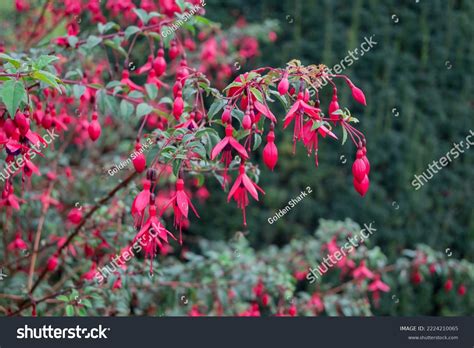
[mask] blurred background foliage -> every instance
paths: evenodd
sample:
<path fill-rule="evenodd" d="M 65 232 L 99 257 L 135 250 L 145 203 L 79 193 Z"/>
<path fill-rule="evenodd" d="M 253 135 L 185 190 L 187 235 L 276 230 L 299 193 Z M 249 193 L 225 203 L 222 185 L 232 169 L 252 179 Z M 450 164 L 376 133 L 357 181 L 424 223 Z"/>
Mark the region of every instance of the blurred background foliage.
<path fill-rule="evenodd" d="M 323 63 L 331 68 L 372 35 L 377 44 L 344 72 L 366 93 L 368 104 L 364 109 L 352 100 L 349 89 L 344 85 L 338 84 L 340 105 L 348 108 L 361 120 L 360 127 L 368 139 L 368 155 L 372 165 L 370 190 L 364 199 L 360 198 L 352 187 L 351 165 L 355 156 L 355 149 L 349 141 L 342 147 L 328 139 L 320 142 L 320 163 L 318 169 L 300 145 L 295 156 L 291 154 L 291 132 L 277 133 L 280 158 L 274 173 L 262 167 L 261 182 L 266 192 L 261 204 L 253 204 L 248 212 L 249 238 L 256 247 L 276 243 L 281 245 L 314 231 L 320 217 L 338 220 L 348 217 L 360 223 L 377 221 L 379 229 L 373 238 L 388 256 L 396 256 L 403 247 L 411 247 L 421 241 L 438 250 L 453 249 L 456 257 L 474 259 L 473 173 L 473 150 L 467 150 L 416 192 L 411 184 L 415 174 L 420 175 L 433 160 L 437 160 L 468 135 L 472 128 L 474 61 L 473 29 L 474 1 L 384 1 L 358 0 L 354 1 L 292 0 L 208 0 L 206 7 L 208 17 L 227 26 L 242 16 L 249 22 L 262 22 L 268 18 L 280 20 L 277 42 L 262 45 L 260 57 L 243 67 L 241 71 L 260 66 L 282 66 L 293 58 L 301 59 L 304 64 Z M 190 232 L 217 240 L 241 227 L 241 216 L 233 205 L 222 204 L 226 195 L 217 189 L 200 209 L 202 217 L 199 226 L 193 224 Z M 308 186 L 313 188 L 312 198 L 306 198 L 275 224 L 266 221 Z M 326 97 L 321 97 L 323 109 L 327 109 L 332 88 L 326 88 Z"/>

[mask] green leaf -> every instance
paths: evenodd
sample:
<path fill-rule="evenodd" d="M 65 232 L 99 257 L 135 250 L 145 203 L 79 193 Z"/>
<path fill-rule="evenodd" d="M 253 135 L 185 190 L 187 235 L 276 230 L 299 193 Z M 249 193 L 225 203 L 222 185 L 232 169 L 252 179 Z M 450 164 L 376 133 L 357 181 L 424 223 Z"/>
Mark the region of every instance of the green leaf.
<path fill-rule="evenodd" d="M 161 36 L 163 39 L 163 43 L 165 48 L 168 48 L 170 45 L 171 40 L 174 38 L 175 34 L 172 28 L 165 25 L 163 25 L 160 30 Z"/>
<path fill-rule="evenodd" d="M 84 93 L 86 91 L 86 87 L 82 85 L 78 85 L 76 84 L 72 86 L 74 96 L 76 99 L 80 99 L 80 98 Z"/>
<path fill-rule="evenodd" d="M 343 128 L 342 126 L 343 132 L 342 146 L 343 145 L 344 145 L 347 139 L 347 131 L 344 126 Z"/>
<path fill-rule="evenodd" d="M 75 48 L 79 40 L 76 36 L 68 36 L 67 40 L 70 47 Z"/>
<path fill-rule="evenodd" d="M 233 87 L 239 87 L 243 86 L 243 82 L 241 81 L 235 81 L 233 82 L 226 87 L 225 87 L 224 91 L 225 91 Z"/>
<path fill-rule="evenodd" d="M 201 16 L 195 16 L 192 18 L 194 18 L 196 22 L 204 25 L 209 26 L 215 23 L 206 18 Z"/>
<path fill-rule="evenodd" d="M 137 117 L 141 117 L 150 113 L 153 109 L 149 104 L 145 103 L 142 103 L 137 106 Z"/>
<path fill-rule="evenodd" d="M 106 114 L 106 103 L 105 105 L 106 90 L 102 89 L 97 90 L 95 97 L 97 107 L 101 114 L 104 115 Z"/>
<path fill-rule="evenodd" d="M 22 101 L 26 102 L 27 93 L 22 83 L 18 81 L 14 80 L 9 80 L 3 84 L 3 87 L 0 92 L 1 93 L 1 97 L 8 111 L 12 118 L 14 117 L 19 106 Z"/>
<path fill-rule="evenodd" d="M 254 136 L 254 140 L 253 138 L 254 142 L 253 149 L 255 151 L 260 145 L 262 141 L 262 137 L 259 134 L 255 133 Z"/>
<path fill-rule="evenodd" d="M 90 307 L 88 308 L 92 307 L 92 302 L 88 299 L 84 299 L 83 298 L 82 303 L 85 307 Z"/>
<path fill-rule="evenodd" d="M 251 93 L 255 96 L 260 103 L 263 103 L 263 97 L 260 91 L 253 87 L 251 88 L 250 89 Z"/>
<path fill-rule="evenodd" d="M 219 99 L 215 101 L 214 102 L 210 107 L 208 113 L 208 119 L 210 120 L 227 104 L 227 100 L 225 99 Z"/>
<path fill-rule="evenodd" d="M 82 307 L 78 309 L 78 312 L 79 316 L 87 316 L 87 312 L 85 308 L 83 307 Z"/>
<path fill-rule="evenodd" d="M 149 17 L 146 11 L 142 9 L 135 9 L 137 8 L 133 9 L 134 13 L 137 15 L 144 25 L 146 25 L 148 23 Z"/>
<path fill-rule="evenodd" d="M 105 40 L 104 43 L 107 47 L 108 46 L 122 54 L 125 57 L 127 57 L 127 53 L 124 49 L 124 48 L 120 46 L 117 42 L 110 40 Z"/>
<path fill-rule="evenodd" d="M 128 39 L 134 34 L 141 31 L 141 29 L 139 27 L 135 26 L 130 26 L 125 30 L 124 35 L 126 39 Z"/>
<path fill-rule="evenodd" d="M 180 159 L 175 159 L 173 162 L 173 173 L 177 178 L 179 174 L 179 171 L 181 167 L 182 160 Z"/>
<path fill-rule="evenodd" d="M 344 116 L 345 114 L 343 110 L 339 109 L 338 109 L 330 114 L 335 115 L 340 115 Z"/>
<path fill-rule="evenodd" d="M 34 62 L 34 66 L 39 70 L 43 69 L 44 68 L 54 62 L 58 60 L 59 60 L 59 58 L 55 56 L 49 55 L 42 55 Z"/>
<path fill-rule="evenodd" d="M 74 316 L 74 307 L 71 305 L 67 305 L 65 309 L 67 317 L 68 316 Z"/>
<path fill-rule="evenodd" d="M 160 99 L 159 103 L 169 104 L 173 104 L 173 100 L 169 97 L 164 97 Z"/>
<path fill-rule="evenodd" d="M 102 38 L 92 35 L 90 36 L 89 36 L 84 46 L 88 49 L 92 49 L 93 48 L 102 42 Z"/>
<path fill-rule="evenodd" d="M 34 72 L 33 72 L 31 76 L 36 79 L 40 80 L 46 84 L 55 88 L 60 92 L 61 92 L 60 87 L 58 83 L 61 82 L 60 79 L 51 73 L 43 70 L 39 70 Z"/>
<path fill-rule="evenodd" d="M 175 1 L 176 3 L 179 7 L 181 11 L 184 11 L 185 9 L 185 2 L 182 0 L 177 0 Z"/>
<path fill-rule="evenodd" d="M 106 88 L 109 89 L 116 87 L 121 85 L 121 82 L 116 80 L 114 80 L 107 83 Z"/>
<path fill-rule="evenodd" d="M 145 88 L 149 99 L 153 100 L 157 97 L 158 91 L 156 85 L 152 84 L 145 84 Z"/>
<path fill-rule="evenodd" d="M 133 91 L 128 94 L 129 97 L 135 99 L 139 99 L 143 98 L 143 94 L 141 92 L 137 91 Z"/>
<path fill-rule="evenodd" d="M 134 110 L 134 105 L 131 103 L 125 100 L 122 100 L 120 104 L 120 113 L 124 118 L 128 118 L 133 114 Z"/>
<path fill-rule="evenodd" d="M 2 53 L 0 53 L 0 59 L 6 60 L 7 61 L 13 65 L 14 67 L 19 68 L 21 65 L 21 61 L 10 56 L 6 54 Z"/>
<path fill-rule="evenodd" d="M 58 295 L 56 299 L 60 301 L 69 302 L 69 298 L 67 296 L 63 295 Z"/>
<path fill-rule="evenodd" d="M 110 29 L 115 28 L 121 28 L 114 22 L 109 22 L 105 24 L 105 25 L 101 23 L 98 23 L 98 30 L 100 34 L 103 34 L 110 30 Z"/>

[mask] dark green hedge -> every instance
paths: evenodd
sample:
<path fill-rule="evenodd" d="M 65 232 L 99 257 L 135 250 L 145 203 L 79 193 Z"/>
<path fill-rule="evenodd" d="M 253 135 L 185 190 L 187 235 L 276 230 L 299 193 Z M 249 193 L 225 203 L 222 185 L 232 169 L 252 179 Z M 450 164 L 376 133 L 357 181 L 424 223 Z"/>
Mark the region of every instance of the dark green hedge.
<path fill-rule="evenodd" d="M 348 217 L 360 223 L 376 221 L 379 227 L 376 241 L 388 255 L 396 255 L 400 249 L 423 241 L 438 250 L 453 249 L 457 257 L 473 258 L 474 252 L 473 179 L 473 153 L 469 149 L 436 175 L 417 192 L 411 184 L 415 174 L 421 174 L 433 160 L 437 160 L 453 147 L 453 143 L 464 139 L 472 128 L 474 51 L 473 38 L 474 2 L 437 0 L 423 1 L 377 1 L 373 0 L 333 1 L 274 0 L 254 1 L 208 0 L 206 8 L 211 19 L 225 23 L 241 14 L 251 22 L 260 22 L 267 18 L 280 19 L 279 39 L 275 44 L 263 44 L 261 56 L 245 68 L 263 65 L 283 66 L 291 58 L 299 58 L 305 63 L 324 63 L 331 67 L 345 57 L 348 50 L 358 47 L 366 37 L 373 35 L 378 44 L 345 71 L 366 94 L 369 105 L 363 110 L 352 101 L 349 90 L 340 84 L 340 104 L 349 107 L 361 121 L 361 127 L 368 140 L 368 153 L 372 166 L 370 191 L 363 200 L 352 189 L 351 165 L 355 154 L 354 147 L 348 143 L 343 147 L 331 140 L 324 141 L 320 147 L 320 165 L 317 169 L 302 147 L 298 147 L 297 156 L 291 157 L 291 134 L 278 135 L 280 158 L 274 174 L 263 168 L 261 182 L 267 193 L 262 204 L 252 203 L 248 212 L 250 239 L 256 246 L 271 243 L 285 244 L 295 236 L 312 233 L 319 218 L 342 220 Z M 203 226 L 194 226 L 191 232 L 213 238 L 220 238 L 242 228 L 240 213 L 233 204 L 225 204 L 226 195 L 213 192 L 210 201 L 201 210 Z M 313 196 L 306 199 L 276 223 L 270 225 L 266 220 L 307 186 L 313 187 Z M 343 154 L 348 160 L 344 165 L 340 159 Z"/>

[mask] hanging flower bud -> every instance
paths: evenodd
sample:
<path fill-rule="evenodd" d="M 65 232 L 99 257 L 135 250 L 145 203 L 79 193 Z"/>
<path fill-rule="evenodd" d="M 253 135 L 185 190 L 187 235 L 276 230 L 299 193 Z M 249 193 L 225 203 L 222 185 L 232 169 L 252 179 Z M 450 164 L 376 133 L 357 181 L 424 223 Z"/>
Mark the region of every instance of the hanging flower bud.
<path fill-rule="evenodd" d="M 182 97 L 182 93 L 183 92 L 179 91 L 175 100 L 173 104 L 173 113 L 174 117 L 178 120 L 182 114 L 184 109 L 184 103 Z"/>
<path fill-rule="evenodd" d="M 357 152 L 356 159 L 353 164 L 352 168 L 352 172 L 355 180 L 359 182 L 363 180 L 366 175 L 366 167 L 364 161 L 362 160 L 363 154 L 363 152 L 360 148 Z"/>
<path fill-rule="evenodd" d="M 230 122 L 231 120 L 231 109 L 226 107 L 222 115 L 221 119 L 224 124 L 226 124 Z"/>
<path fill-rule="evenodd" d="M 187 63 L 186 59 L 182 59 L 178 68 L 177 67 L 176 75 L 177 79 L 181 79 L 185 80 L 185 78 L 189 75 L 189 71 L 187 67 Z"/>
<path fill-rule="evenodd" d="M 348 79 L 347 82 L 348 83 L 350 88 L 351 88 L 353 98 L 359 103 L 365 106 L 367 105 L 365 96 L 362 90 L 357 87 L 351 82 Z"/>
<path fill-rule="evenodd" d="M 338 111 L 336 110 L 340 109 L 338 102 L 337 92 L 334 88 L 333 95 L 331 102 L 329 106 L 329 114 L 330 118 L 334 123 L 335 124 L 337 120 L 341 119 L 340 118 L 339 115 L 333 115 L 333 112 Z"/>
<path fill-rule="evenodd" d="M 171 44 L 171 46 L 169 50 L 169 56 L 171 60 L 175 59 L 179 54 L 179 48 L 177 46 L 175 41 L 172 41 Z"/>
<path fill-rule="evenodd" d="M 466 294 L 467 290 L 466 286 L 463 284 L 462 284 L 459 286 L 457 291 L 460 296 L 464 296 Z"/>
<path fill-rule="evenodd" d="M 267 136 L 267 143 L 263 151 L 263 159 L 265 164 L 272 172 L 278 160 L 278 151 L 276 146 L 274 142 L 275 138 L 275 136 L 273 130 L 270 130 Z"/>
<path fill-rule="evenodd" d="M 367 157 L 366 156 L 367 150 L 365 146 L 364 145 L 362 149 L 363 153 L 363 157 L 361 159 L 363 160 L 366 167 L 366 174 L 369 175 L 370 171 L 370 163 Z"/>
<path fill-rule="evenodd" d="M 177 80 L 173 86 L 173 95 L 175 99 L 177 97 L 179 92 L 182 91 L 182 84 L 178 81 Z"/>
<path fill-rule="evenodd" d="M 445 282 L 444 287 L 445 291 L 448 292 L 452 290 L 453 286 L 453 280 L 451 279 L 449 279 Z"/>
<path fill-rule="evenodd" d="M 158 51 L 157 56 L 154 60 L 153 63 L 153 68 L 155 72 L 157 77 L 159 77 L 165 73 L 166 69 L 166 61 L 164 58 L 164 51 L 161 47 Z"/>
<path fill-rule="evenodd" d="M 136 152 L 131 156 L 133 157 L 132 162 L 136 171 L 140 173 L 144 171 L 146 167 L 146 159 L 145 155 L 141 152 L 141 145 L 138 141 L 135 146 L 135 147 Z"/>
<path fill-rule="evenodd" d="M 26 134 L 30 128 L 29 120 L 23 113 L 19 112 L 15 114 L 14 122 L 22 135 Z"/>
<path fill-rule="evenodd" d="M 96 141 L 100 136 L 101 132 L 101 128 L 100 124 L 97 119 L 98 119 L 97 113 L 95 111 L 92 116 L 92 120 L 88 127 L 88 132 L 89 136 L 92 141 Z"/>
<path fill-rule="evenodd" d="M 289 87 L 289 83 L 286 72 L 285 74 L 281 80 L 280 81 L 278 85 L 278 91 L 281 96 L 285 95 L 288 91 Z"/>
<path fill-rule="evenodd" d="M 75 225 L 79 224 L 81 221 L 83 216 L 82 215 L 82 211 L 77 208 L 72 208 L 67 217 L 68 221 Z"/>
<path fill-rule="evenodd" d="M 365 175 L 361 182 L 357 181 L 354 177 L 353 181 L 353 185 L 355 189 L 361 196 L 365 196 L 365 195 L 368 190 L 370 183 L 369 179 L 367 175 Z"/>
<path fill-rule="evenodd" d="M 249 111 L 248 113 L 247 111 L 244 116 L 242 121 L 242 125 L 245 130 L 250 130 L 252 126 L 252 122 Z"/>
<path fill-rule="evenodd" d="M 57 268 L 58 264 L 58 259 L 56 255 L 53 255 L 48 259 L 47 263 L 47 267 L 48 271 L 52 272 L 53 271 Z"/>
<path fill-rule="evenodd" d="M 53 118 L 48 114 L 47 114 L 42 118 L 41 123 L 41 125 L 46 129 L 50 129 L 52 125 L 53 121 Z"/>

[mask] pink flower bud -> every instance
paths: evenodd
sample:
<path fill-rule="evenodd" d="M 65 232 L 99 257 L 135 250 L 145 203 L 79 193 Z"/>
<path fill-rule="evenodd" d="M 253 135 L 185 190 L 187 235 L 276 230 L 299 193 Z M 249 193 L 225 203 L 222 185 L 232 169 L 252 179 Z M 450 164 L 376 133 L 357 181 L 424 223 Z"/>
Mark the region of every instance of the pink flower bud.
<path fill-rule="evenodd" d="M 284 95 L 288 92 L 289 86 L 289 82 L 286 76 L 284 76 L 281 80 L 278 85 L 278 90 L 279 94 L 283 96 Z"/>
<path fill-rule="evenodd" d="M 140 173 L 144 171 L 146 167 L 146 159 L 145 155 L 141 152 L 132 160 L 135 170 L 139 173 Z M 141 146 L 140 143 L 137 143 L 135 147 L 136 152 L 137 151 L 141 151 Z"/>
<path fill-rule="evenodd" d="M 275 136 L 273 131 L 270 131 L 267 136 L 267 142 L 268 142 L 264 148 L 263 153 L 263 159 L 265 164 L 272 172 L 278 160 L 278 151 L 276 146 L 274 143 Z"/>

